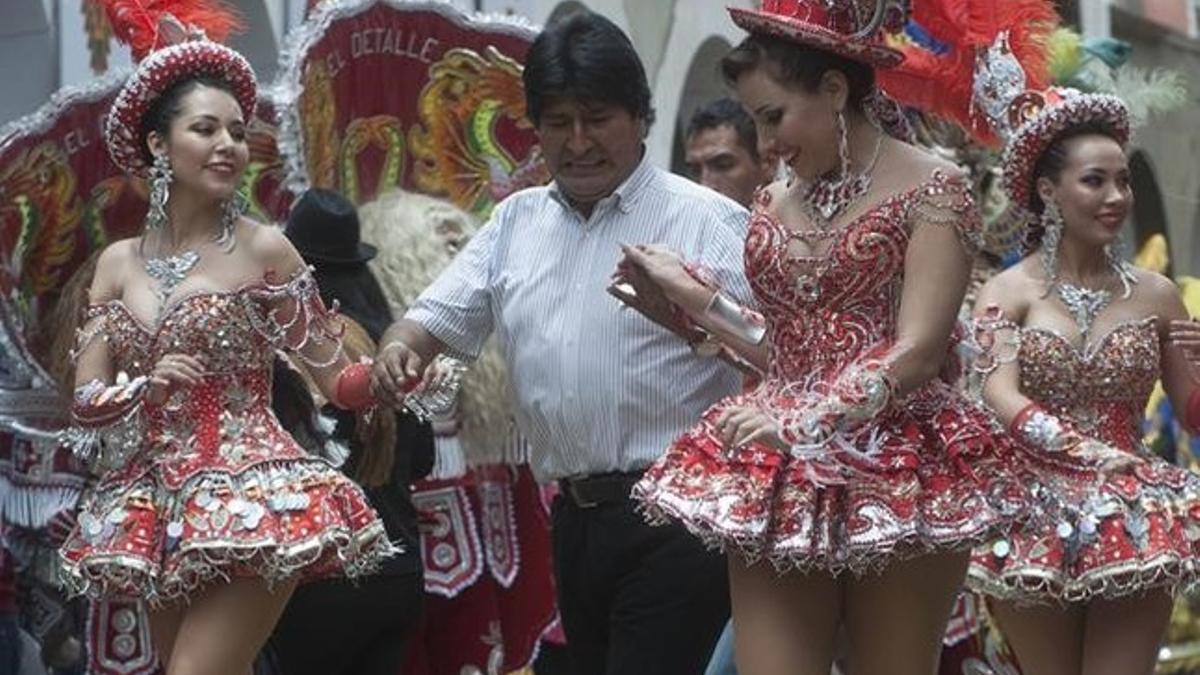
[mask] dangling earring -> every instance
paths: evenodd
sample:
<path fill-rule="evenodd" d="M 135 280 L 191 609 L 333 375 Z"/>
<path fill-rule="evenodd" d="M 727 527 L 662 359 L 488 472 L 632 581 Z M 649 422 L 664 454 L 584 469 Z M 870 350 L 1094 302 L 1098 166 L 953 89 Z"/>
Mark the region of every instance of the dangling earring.
<path fill-rule="evenodd" d="M 1121 281 L 1123 286 L 1123 298 L 1129 298 L 1132 293 L 1132 287 L 1137 281 L 1133 267 L 1126 260 L 1126 247 L 1124 239 L 1118 239 L 1105 247 L 1105 253 L 1108 264 Z"/>
<path fill-rule="evenodd" d="M 1118 269 L 1124 265 L 1125 261 L 1125 245 L 1123 240 L 1118 239 L 1105 247 L 1105 254 L 1108 262 L 1114 269 Z"/>
<path fill-rule="evenodd" d="M 850 179 L 851 162 L 847 127 L 844 114 L 839 110 L 836 114 L 836 119 L 835 123 L 838 131 L 838 148 L 840 164 L 840 171 L 836 183 L 839 187 L 844 184 Z"/>
<path fill-rule="evenodd" d="M 169 190 L 173 175 L 169 160 L 165 154 L 156 154 L 148 172 L 148 178 L 150 186 L 149 205 L 145 221 L 145 226 L 148 231 L 159 231 L 167 224 L 168 218 L 166 210 L 166 205 L 169 198 Z"/>
<path fill-rule="evenodd" d="M 223 206 L 220 233 L 215 242 L 227 252 L 232 250 L 235 239 L 234 230 L 237 220 L 248 210 L 249 202 L 239 189 L 234 194 Z"/>
<path fill-rule="evenodd" d="M 1057 257 L 1063 231 L 1063 219 L 1055 201 L 1046 201 L 1041 218 L 1041 225 L 1044 232 L 1042 240 L 1042 263 L 1043 271 L 1047 281 L 1047 292 L 1057 284 L 1058 278 Z"/>

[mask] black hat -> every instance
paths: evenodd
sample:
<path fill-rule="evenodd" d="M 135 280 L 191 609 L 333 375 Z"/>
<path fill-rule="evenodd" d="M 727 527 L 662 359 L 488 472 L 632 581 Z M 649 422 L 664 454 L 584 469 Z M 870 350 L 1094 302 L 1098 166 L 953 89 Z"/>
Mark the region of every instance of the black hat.
<path fill-rule="evenodd" d="M 309 261 L 332 263 L 364 263 L 375 257 L 377 250 L 374 246 L 361 242 L 361 227 L 355 205 L 339 193 L 328 189 L 314 187 L 306 191 L 289 214 L 285 230 L 286 235 L 304 258 Z"/>

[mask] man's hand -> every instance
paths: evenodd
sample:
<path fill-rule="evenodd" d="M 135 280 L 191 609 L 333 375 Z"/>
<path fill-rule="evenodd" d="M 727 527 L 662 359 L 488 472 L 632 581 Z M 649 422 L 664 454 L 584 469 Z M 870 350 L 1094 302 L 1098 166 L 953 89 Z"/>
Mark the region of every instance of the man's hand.
<path fill-rule="evenodd" d="M 400 405 L 405 395 L 421 383 L 421 377 L 425 370 L 420 355 L 400 340 L 393 340 L 382 347 L 376 355 L 371 375 L 371 392 L 380 403 L 396 407 Z"/>

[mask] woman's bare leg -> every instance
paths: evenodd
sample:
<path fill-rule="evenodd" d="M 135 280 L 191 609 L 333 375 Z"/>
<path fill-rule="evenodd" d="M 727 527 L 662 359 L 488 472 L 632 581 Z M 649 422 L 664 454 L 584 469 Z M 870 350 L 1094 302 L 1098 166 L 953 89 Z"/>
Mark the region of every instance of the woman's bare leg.
<path fill-rule="evenodd" d="M 730 585 L 735 642 L 735 658 L 739 675 L 829 675 L 837 630 L 841 616 L 841 585 L 830 576 L 821 574 L 778 574 L 768 562 L 748 566 L 742 558 L 731 555 L 729 559 Z"/>
<path fill-rule="evenodd" d="M 183 615 L 183 605 L 174 605 L 166 608 L 151 610 L 147 607 L 147 614 L 151 636 L 155 651 L 161 665 L 165 668 L 169 664 L 175 640 Z"/>
<path fill-rule="evenodd" d="M 1082 669 L 1085 620 L 1083 605 L 1019 606 L 1009 601 L 989 599 L 989 610 L 1014 653 L 1024 675 L 1078 675 Z"/>
<path fill-rule="evenodd" d="M 269 636 L 295 587 L 294 581 L 277 584 L 271 592 L 263 579 L 234 579 L 228 584 L 215 584 L 194 597 L 185 609 L 173 649 L 167 675 L 227 675 L 249 673 L 256 655 Z"/>
<path fill-rule="evenodd" d="M 849 675 L 934 675 L 941 653 L 942 640 L 955 598 L 965 576 L 969 553 L 964 552 L 931 555 L 894 563 L 878 574 L 846 581 L 844 613 L 849 645 L 847 663 Z"/>
<path fill-rule="evenodd" d="M 1082 675 L 1150 675 L 1154 670 L 1158 651 L 1168 624 L 1172 607 L 1172 598 L 1165 591 L 1155 590 L 1144 594 L 1110 600 L 1096 599 L 1087 604 L 1082 655 Z"/>

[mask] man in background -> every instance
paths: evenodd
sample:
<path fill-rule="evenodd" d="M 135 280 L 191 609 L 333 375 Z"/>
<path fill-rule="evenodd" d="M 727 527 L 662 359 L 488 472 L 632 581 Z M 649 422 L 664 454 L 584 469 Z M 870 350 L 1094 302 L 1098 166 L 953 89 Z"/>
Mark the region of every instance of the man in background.
<path fill-rule="evenodd" d="M 758 152 L 755 124 L 739 103 L 729 98 L 722 98 L 702 106 L 694 113 L 687 127 L 685 145 L 685 160 L 691 177 L 701 184 L 722 194 L 749 208 L 756 189 L 770 181 L 774 175 L 774 162 Z"/>

